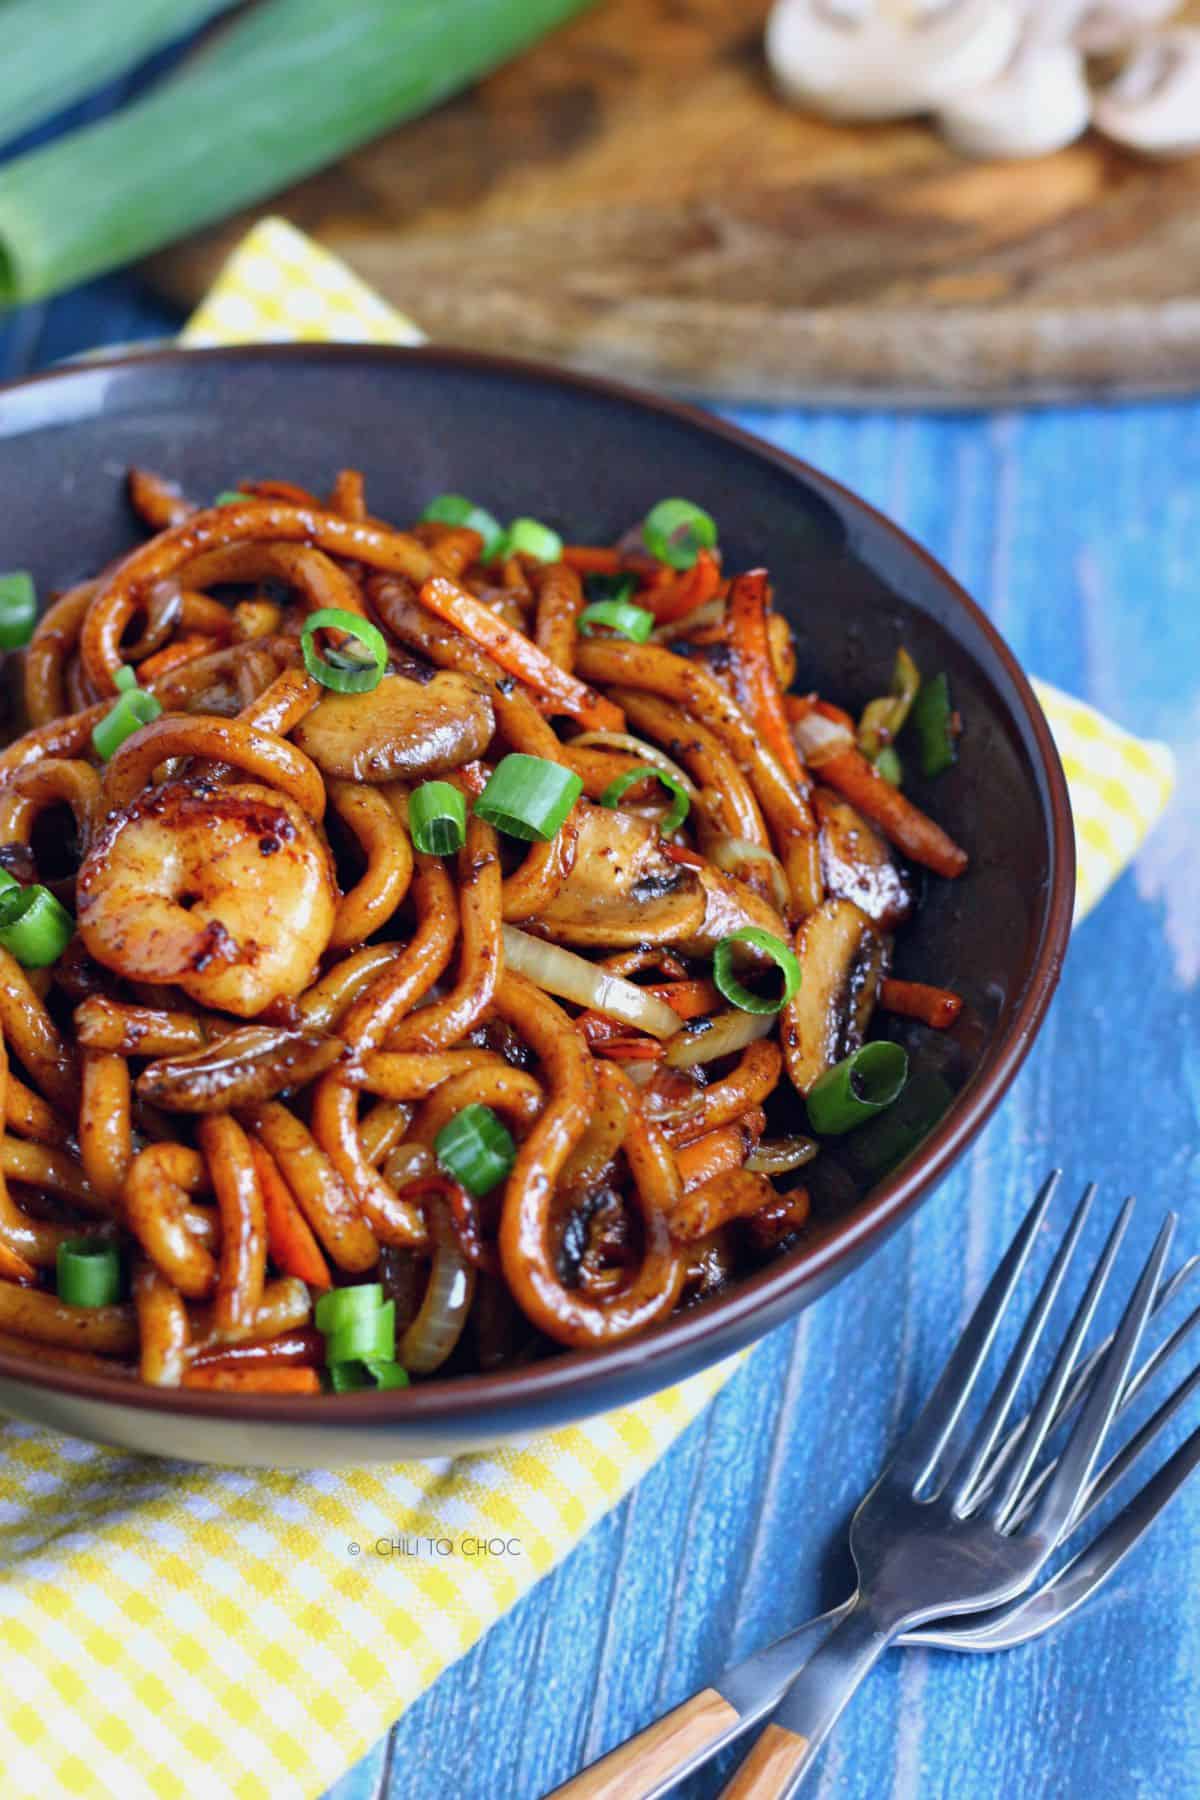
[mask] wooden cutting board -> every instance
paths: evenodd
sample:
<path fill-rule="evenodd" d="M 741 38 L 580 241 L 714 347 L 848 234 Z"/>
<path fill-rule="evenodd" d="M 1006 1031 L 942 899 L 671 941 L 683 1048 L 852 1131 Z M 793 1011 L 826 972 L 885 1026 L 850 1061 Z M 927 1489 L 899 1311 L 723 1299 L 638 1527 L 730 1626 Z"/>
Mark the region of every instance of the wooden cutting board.
<path fill-rule="evenodd" d="M 815 399 L 972 405 L 1102 390 L 1169 391 L 1200 384 L 1200 158 L 1154 165 L 1091 138 L 1053 157 L 1019 164 L 964 163 L 923 123 L 856 128 L 826 125 L 786 107 L 771 91 L 761 49 L 767 0 L 605 0 L 457 102 L 370 145 L 282 196 L 273 207 L 319 238 L 440 341 L 543 357 L 684 391 L 775 402 Z M 159 257 L 152 274 L 171 295 L 193 303 L 253 214 L 246 214 Z"/>

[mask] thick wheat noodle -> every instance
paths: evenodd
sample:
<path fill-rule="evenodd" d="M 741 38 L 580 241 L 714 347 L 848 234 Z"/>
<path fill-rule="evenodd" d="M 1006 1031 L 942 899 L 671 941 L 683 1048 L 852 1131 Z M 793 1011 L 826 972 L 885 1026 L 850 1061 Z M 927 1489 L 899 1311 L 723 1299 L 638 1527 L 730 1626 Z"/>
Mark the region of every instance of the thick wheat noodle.
<path fill-rule="evenodd" d="M 577 622 L 585 601 L 579 575 L 563 562 L 538 567 L 533 576 L 533 587 L 536 597 L 535 640 L 552 662 L 569 673 L 573 670 L 578 633 Z"/>
<path fill-rule="evenodd" d="M 229 1021 L 217 1017 L 208 1023 L 198 1013 L 177 1009 L 159 1009 L 95 995 L 87 998 L 74 1009 L 74 1028 L 77 1041 L 84 1050 L 112 1051 L 126 1057 L 134 1055 L 152 1057 L 183 1053 L 202 1048 L 216 1035 L 226 1034 L 237 1028 Z"/>
<path fill-rule="evenodd" d="M 342 1017 L 373 984 L 381 971 L 397 961 L 403 952 L 405 946 L 399 942 L 366 946 L 343 959 L 302 995 L 295 1006 L 302 1023 L 317 1029 L 331 1030 L 337 1027 Z"/>
<path fill-rule="evenodd" d="M 559 1185 L 560 1197 L 569 1196 L 576 1190 L 585 1192 L 600 1181 L 612 1164 L 624 1141 L 636 1094 L 631 1084 L 611 1062 L 600 1062 L 596 1068 L 596 1091 L 592 1114 L 584 1134 L 564 1165 Z"/>
<path fill-rule="evenodd" d="M 77 759 L 48 758 L 21 769 L 0 792 L 0 843 L 30 845 L 35 825 L 44 811 L 58 805 L 68 806 L 74 818 L 80 853 L 86 853 L 97 818 L 97 810 L 101 789 L 100 776 L 92 766 Z"/>
<path fill-rule="evenodd" d="M 578 842 L 577 816 L 574 809 L 555 836 L 547 842 L 533 845 L 517 869 L 505 878 L 502 886 L 501 915 L 504 922 L 513 924 L 533 918 L 542 912 L 557 895 L 574 866 Z"/>
<path fill-rule="evenodd" d="M 703 806 L 709 817 L 710 829 L 769 849 L 771 841 L 751 785 L 732 754 L 714 733 L 687 717 L 681 710 L 656 696 L 633 689 L 617 689 L 619 701 L 631 727 L 662 745 L 674 759 L 681 763 L 700 788 Z"/>
<path fill-rule="evenodd" d="M 338 513 L 347 518 L 361 521 L 367 517 L 364 482 L 361 472 L 351 469 L 341 469 L 337 475 L 329 498 L 329 510 Z"/>
<path fill-rule="evenodd" d="M 65 674 L 65 692 L 67 711 L 78 712 L 95 703 L 98 697 L 87 680 L 80 659 L 76 656 L 67 663 Z"/>
<path fill-rule="evenodd" d="M 782 1053 L 773 1041 L 762 1039 L 747 1046 L 737 1067 L 728 1075 L 703 1090 L 699 1103 L 677 1126 L 667 1125 L 667 1135 L 676 1141 L 685 1136 L 689 1139 L 700 1136 L 738 1120 L 749 1110 L 760 1105 L 778 1085 L 783 1065 Z"/>
<path fill-rule="evenodd" d="M 37 724 L 6 747 L 0 754 L 0 788 L 8 783 L 18 771 L 49 757 L 76 758 L 89 747 L 93 728 L 111 709 L 111 699 L 73 713 L 57 716 L 43 724 Z"/>
<path fill-rule="evenodd" d="M 53 1267 L 56 1261 L 58 1248 L 68 1237 L 81 1235 L 78 1227 L 61 1225 L 32 1217 L 23 1211 L 9 1192 L 3 1172 L 0 1168 L 0 1244 L 23 1263 L 36 1267 Z M 10 1089 L 13 1084 L 2 1040 L 0 1040 L 0 1112 L 7 1113 L 10 1105 Z"/>
<path fill-rule="evenodd" d="M 130 1069 L 125 1057 L 112 1051 L 84 1050 L 82 1060 L 82 1094 L 79 1121 L 80 1160 L 85 1177 L 109 1209 L 115 1213 L 133 1156 L 133 1141 Z"/>
<path fill-rule="evenodd" d="M 153 1263 L 146 1261 L 139 1264 L 134 1274 L 133 1291 L 140 1345 L 139 1373 L 142 1381 L 153 1386 L 180 1387 L 187 1365 L 191 1334 L 189 1318 L 182 1296 Z"/>
<path fill-rule="evenodd" d="M 74 1351 L 0 1330 L 0 1354 L 29 1359 L 82 1373 L 95 1374 L 133 1382 L 141 1378 L 135 1363 L 88 1351 Z"/>
<path fill-rule="evenodd" d="M 210 1302 L 191 1308 L 192 1343 L 193 1357 L 198 1360 L 203 1353 L 219 1347 L 248 1343 L 265 1343 L 308 1323 L 312 1315 L 312 1302 L 307 1285 L 295 1277 L 280 1277 L 267 1282 L 253 1316 L 247 1323 L 238 1325 L 220 1325 Z"/>
<path fill-rule="evenodd" d="M 206 1156 L 221 1221 L 217 1284 L 213 1300 L 214 1323 L 222 1331 L 245 1329 L 253 1322 L 263 1293 L 266 1265 L 266 1216 L 261 1186 L 248 1141 L 242 1127 L 226 1113 L 202 1117 L 197 1129 L 200 1146 Z"/>
<path fill-rule="evenodd" d="M 90 1307 L 70 1305 L 51 1293 L 0 1281 L 0 1330 L 39 1346 L 37 1354 L 40 1358 L 42 1345 L 123 1357 L 135 1355 L 139 1344 L 134 1306 L 126 1303 Z"/>
<path fill-rule="evenodd" d="M 129 806 L 147 786 L 154 769 L 166 759 L 178 756 L 199 756 L 231 764 L 242 773 L 284 792 L 315 820 L 323 818 L 326 791 L 319 772 L 307 756 L 288 741 L 240 721 L 208 715 L 162 715 L 127 738 L 107 764 L 103 789 L 103 802 L 106 812 L 120 811 Z"/>
<path fill-rule="evenodd" d="M 94 1216 L 103 1219 L 111 1216 L 110 1209 L 84 1172 L 76 1155 L 7 1136 L 0 1145 L 0 1169 L 6 1177 L 53 1195 Z"/>
<path fill-rule="evenodd" d="M 161 1143 L 150 1146 L 135 1157 L 125 1181 L 122 1203 L 125 1221 L 152 1262 L 181 1293 L 191 1299 L 204 1299 L 216 1288 L 217 1264 L 209 1244 L 204 1242 L 189 1215 L 201 1212 L 193 1204 L 194 1196 L 209 1191 L 210 1177 L 204 1156 L 180 1143 Z M 203 1235 L 213 1238 L 211 1224 Z"/>
<path fill-rule="evenodd" d="M 737 1167 L 719 1172 L 706 1182 L 688 1190 L 671 1208 L 668 1222 L 672 1235 L 681 1242 L 693 1243 L 737 1219 L 749 1217 L 779 1197 L 767 1177 Z"/>
<path fill-rule="evenodd" d="M 707 670 L 660 647 L 591 640 L 579 645 L 576 670 L 589 681 L 648 690 L 672 701 L 713 732 L 747 774 L 757 800 L 778 845 L 796 903 L 805 912 L 811 911 L 821 898 L 817 828 L 805 795 L 793 784 L 740 709 Z"/>
<path fill-rule="evenodd" d="M 382 1052 L 371 1053 L 342 1071 L 342 1079 L 355 1086 L 394 1102 L 423 1100 L 444 1082 L 469 1070 L 493 1065 L 506 1066 L 494 1053 L 482 1048 L 464 1048 L 434 1054 Z"/>
<path fill-rule="evenodd" d="M 693 1141 L 676 1149 L 675 1156 L 685 1192 L 690 1192 L 721 1173 L 742 1167 L 751 1149 L 747 1129 L 740 1121 L 716 1129 Z"/>
<path fill-rule="evenodd" d="M 127 478 L 130 501 L 140 518 L 155 532 L 179 523 L 197 510 L 196 505 L 184 496 L 176 486 L 151 471 L 131 467 Z"/>
<path fill-rule="evenodd" d="M 204 588 L 224 583 L 281 582 L 296 593 L 305 612 L 331 607 L 361 615 L 365 612 L 359 584 L 348 571 L 323 552 L 299 543 L 243 542 L 203 554 L 181 569 L 179 579 L 194 587 Z"/>
<path fill-rule="evenodd" d="M 460 956 L 455 984 L 444 997 L 406 1017 L 387 1034 L 387 1048 L 398 1051 L 434 1052 L 451 1048 L 477 1024 L 490 1007 L 502 966 L 501 872 L 496 830 L 473 813 L 468 819 L 465 843 L 455 859 L 460 909 Z"/>
<path fill-rule="evenodd" d="M 390 1152 L 403 1140 L 410 1124 L 413 1110 L 410 1104 L 381 1099 L 359 1119 L 359 1140 L 362 1153 L 368 1163 L 377 1166 L 383 1165 Z"/>
<path fill-rule="evenodd" d="M 361 1273 L 373 1267 L 378 1258 L 378 1244 L 359 1207 L 354 1194 L 304 1123 L 283 1104 L 272 1100 L 244 1110 L 241 1117 L 274 1159 L 299 1208 L 330 1259 L 347 1273 Z"/>
<path fill-rule="evenodd" d="M 42 727 L 59 721 L 66 710 L 65 674 L 68 661 L 75 651 L 87 612 L 97 586 L 95 581 L 86 581 L 71 588 L 52 603 L 37 623 L 26 653 L 24 675 L 25 707 L 31 727 Z"/>
<path fill-rule="evenodd" d="M 74 1119 L 77 1114 L 81 1092 L 75 1053 L 62 1037 L 30 981 L 27 973 L 8 952 L 0 947 L 0 1030 L 5 1042 L 51 1104 Z"/>
<path fill-rule="evenodd" d="M 4 1120 L 7 1128 L 21 1136 L 56 1149 L 68 1149 L 72 1142 L 71 1128 L 45 1099 L 20 1081 L 10 1070 L 7 1077 L 4 1105 Z"/>
<path fill-rule="evenodd" d="M 470 1105 L 482 1105 L 506 1117 L 516 1137 L 523 1136 L 532 1126 L 543 1109 L 545 1097 L 540 1083 L 530 1074 L 495 1061 L 450 1077 L 429 1096 L 416 1114 L 408 1135 L 413 1142 L 432 1149 L 437 1135 L 450 1120 Z"/>
<path fill-rule="evenodd" d="M 325 784 L 332 808 L 353 834 L 366 860 L 366 869 L 354 887 L 344 894 L 339 904 L 328 948 L 338 950 L 361 944 L 389 921 L 407 894 L 414 870 L 411 843 L 392 805 L 382 790 L 364 783 L 330 778 Z"/>

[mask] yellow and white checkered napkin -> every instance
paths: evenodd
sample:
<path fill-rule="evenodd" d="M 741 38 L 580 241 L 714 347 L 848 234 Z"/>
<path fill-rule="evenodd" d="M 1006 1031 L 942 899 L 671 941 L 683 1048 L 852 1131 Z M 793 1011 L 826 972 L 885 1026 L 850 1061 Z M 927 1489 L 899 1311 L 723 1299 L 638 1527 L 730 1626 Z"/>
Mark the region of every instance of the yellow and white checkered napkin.
<path fill-rule="evenodd" d="M 233 1796 L 255 1800 L 317 1795 L 372 1745 L 395 1717 L 588 1531 L 653 1463 L 728 1378 L 733 1361 L 625 1411 L 551 1434 L 525 1449 L 333 1474 L 212 1471 L 113 1453 L 17 1423 L 0 1427 L 0 1639 L 8 1653 L 0 1693 L 0 1791 L 11 1796 Z M 289 338 L 417 342 L 421 336 L 334 260 L 279 220 L 265 220 L 251 232 L 182 336 L 188 345 Z M 1169 750 L 1131 738 L 1088 708 L 1045 686 L 1039 690 L 1070 780 L 1079 835 L 1079 912 L 1099 899 L 1166 804 L 1173 777 Z"/>

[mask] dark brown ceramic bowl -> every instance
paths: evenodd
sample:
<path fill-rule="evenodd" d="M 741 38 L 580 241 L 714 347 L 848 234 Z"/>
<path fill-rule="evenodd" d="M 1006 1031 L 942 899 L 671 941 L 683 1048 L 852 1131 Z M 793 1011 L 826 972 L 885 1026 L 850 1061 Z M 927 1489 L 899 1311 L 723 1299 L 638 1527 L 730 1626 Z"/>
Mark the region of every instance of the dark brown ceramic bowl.
<path fill-rule="evenodd" d="M 967 996 L 967 1022 L 941 1066 L 958 1090 L 944 1115 L 914 1153 L 868 1190 L 827 1196 L 809 1241 L 741 1285 L 612 1352 L 562 1355 L 506 1373 L 426 1382 L 404 1392 L 272 1399 L 157 1390 L 0 1355 L 0 1408 L 86 1438 L 172 1456 L 232 1464 L 319 1466 L 451 1452 L 515 1439 L 631 1401 L 698 1371 L 780 1324 L 876 1250 L 950 1168 L 996 1107 L 1030 1047 L 1054 989 L 1067 943 L 1075 884 L 1069 796 L 1048 728 L 1024 675 L 991 625 L 951 578 L 901 532 L 837 484 L 775 449 L 696 411 L 600 382 L 510 361 L 437 350 L 297 346 L 147 355 L 59 370 L 0 392 L 0 568 L 30 567 L 43 591 L 93 572 L 136 539 L 123 484 L 129 464 L 149 465 L 204 497 L 252 475 L 287 477 L 323 490 L 342 464 L 364 469 L 371 507 L 384 518 L 409 519 L 438 491 L 465 491 L 504 517 L 531 513 L 584 541 L 608 541 L 666 493 L 685 494 L 715 514 L 730 567 L 766 563 L 796 630 L 801 681 L 855 710 L 885 687 L 896 647 L 905 642 L 925 670 L 947 669 L 966 727 L 959 764 L 923 799 L 972 856 L 960 883 L 930 882 L 917 921 L 898 944 L 898 973 L 946 984 Z"/>

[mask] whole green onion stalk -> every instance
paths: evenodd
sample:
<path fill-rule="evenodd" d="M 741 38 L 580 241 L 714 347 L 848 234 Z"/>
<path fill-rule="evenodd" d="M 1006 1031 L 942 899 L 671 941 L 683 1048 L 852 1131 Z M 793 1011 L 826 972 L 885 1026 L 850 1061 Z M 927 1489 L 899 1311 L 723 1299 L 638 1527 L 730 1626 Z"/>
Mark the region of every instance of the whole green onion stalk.
<path fill-rule="evenodd" d="M 48 295 L 139 257 L 308 175 L 392 126 L 424 113 L 507 60 L 583 8 L 590 0 L 261 0 L 146 97 L 114 116 L 19 158 L 0 170 L 0 303 L 18 303 Z M 120 5 L 92 6 L 107 29 Z"/>

